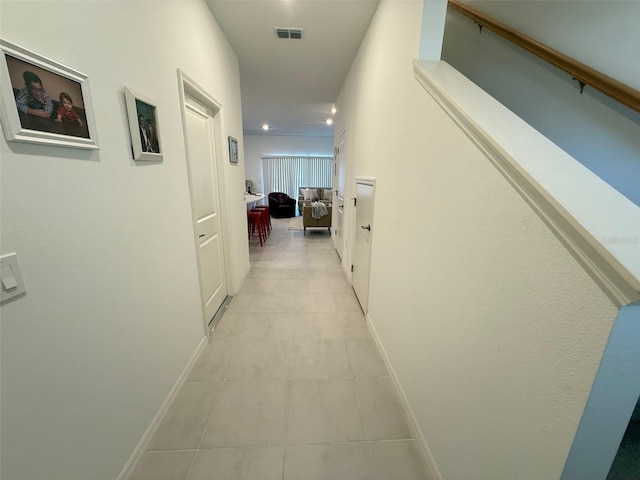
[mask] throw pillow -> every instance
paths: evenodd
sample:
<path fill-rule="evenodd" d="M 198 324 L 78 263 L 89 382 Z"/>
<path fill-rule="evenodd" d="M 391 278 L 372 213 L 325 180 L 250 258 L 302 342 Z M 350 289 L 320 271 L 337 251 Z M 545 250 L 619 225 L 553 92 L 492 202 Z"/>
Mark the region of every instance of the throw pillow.
<path fill-rule="evenodd" d="M 311 199 L 311 190 L 307 188 L 301 190 L 303 196 L 303 200 L 306 201 L 312 200 Z"/>
<path fill-rule="evenodd" d="M 332 189 L 325 189 L 323 193 L 323 199 L 328 201 L 332 201 Z"/>

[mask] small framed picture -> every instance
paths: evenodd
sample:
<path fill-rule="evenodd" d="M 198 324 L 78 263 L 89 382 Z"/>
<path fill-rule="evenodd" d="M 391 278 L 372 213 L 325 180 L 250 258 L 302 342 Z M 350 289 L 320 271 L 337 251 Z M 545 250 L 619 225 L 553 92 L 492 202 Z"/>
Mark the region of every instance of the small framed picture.
<path fill-rule="evenodd" d="M 140 93 L 134 91 L 125 87 L 125 98 L 132 145 L 133 156 L 134 160 L 141 161 L 154 161 L 158 162 L 163 160 L 160 131 L 160 127 L 158 119 L 158 110 L 154 101 Z"/>
<path fill-rule="evenodd" d="M 230 136 L 228 137 L 229 145 L 229 158 L 231 163 L 233 163 L 237 164 L 239 160 L 238 157 L 238 143 L 236 139 Z"/>
<path fill-rule="evenodd" d="M 5 137 L 9 141 L 21 142 L 86 149 L 98 149 L 97 137 L 88 79 L 86 75 L 40 55 L 0 39 L 2 55 L 0 62 L 0 116 Z"/>

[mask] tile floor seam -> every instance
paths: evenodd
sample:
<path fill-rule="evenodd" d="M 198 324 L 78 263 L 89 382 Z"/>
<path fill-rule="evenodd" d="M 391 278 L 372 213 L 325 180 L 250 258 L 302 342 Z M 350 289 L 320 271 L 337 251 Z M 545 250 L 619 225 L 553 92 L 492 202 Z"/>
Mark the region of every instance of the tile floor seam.
<path fill-rule="evenodd" d="M 348 283 L 348 278 L 335 251 L 331 247 L 331 237 L 296 236 L 296 232 L 281 232 L 276 229 L 264 247 L 259 247 L 256 239 L 250 247 L 250 261 L 252 266 L 236 301 L 237 311 L 224 312 L 229 321 L 221 334 L 230 336 L 221 340 L 210 340 L 210 344 L 227 343 L 221 358 L 228 356 L 221 382 L 208 381 L 212 376 L 195 377 L 200 381 L 184 383 L 199 384 L 219 384 L 219 388 L 208 412 L 197 448 L 160 451 L 154 453 L 184 452 L 184 469 L 180 470 L 180 479 L 187 480 L 218 478 L 215 472 L 222 472 L 221 468 L 229 468 L 229 461 L 239 462 L 232 470 L 240 475 L 240 463 L 246 467 L 257 458 L 270 458 L 269 471 L 251 470 L 255 474 L 271 479 L 294 480 L 312 475 L 318 479 L 347 478 L 349 472 L 358 472 L 351 478 L 378 480 L 395 477 L 388 475 L 399 470 L 409 472 L 404 466 L 408 460 L 404 452 L 412 452 L 416 447 L 414 438 L 372 439 L 366 422 L 362 404 L 369 405 L 380 395 L 384 403 L 383 389 L 363 388 L 362 397 L 357 385 L 368 379 L 390 379 L 389 371 L 377 376 L 371 366 L 374 356 L 379 357 L 380 353 L 374 341 L 374 349 L 367 348 L 366 340 L 371 340 L 370 335 L 365 337 L 360 326 L 362 309 L 354 310 L 354 291 L 342 284 Z M 266 335 L 253 340 L 265 340 L 268 334 L 289 347 L 286 379 L 231 380 L 230 375 L 234 360 L 240 355 L 242 339 L 249 332 Z M 342 340 L 314 359 L 319 368 L 310 370 L 305 379 L 305 369 L 301 370 L 302 378 L 296 378 L 294 366 L 298 360 L 295 354 L 296 339 L 316 342 L 316 338 L 324 340 Z M 248 413 L 257 412 L 257 407 L 261 413 L 255 419 L 270 421 L 269 435 L 250 440 L 248 445 L 232 445 L 235 441 L 229 434 L 253 432 L 256 427 L 241 426 Z M 328 416 L 306 413 L 309 403 L 317 403 L 317 393 L 328 391 L 341 391 L 342 400 L 332 406 L 335 412 Z M 311 435 L 305 430 L 312 425 L 323 425 L 338 418 L 352 430 L 359 423 L 360 435 L 335 435 L 337 430 L 331 434 Z M 280 310 L 274 306 L 284 302 L 291 304 L 291 298 L 269 297 L 279 292 L 277 285 L 284 280 L 287 291 L 293 286 L 295 295 L 301 292 L 320 292 L 326 300 L 308 295 L 295 299 L 292 310 Z M 248 393 L 255 399 L 263 397 L 269 401 L 250 401 L 251 410 L 238 409 L 238 400 L 228 401 L 233 390 Z M 270 321 L 281 313 L 292 314 L 288 338 L 283 337 L 284 323 Z M 316 396 L 300 395 L 305 392 L 304 384 L 333 385 L 329 390 L 317 390 Z M 346 365 L 336 369 L 333 361 L 342 349 L 346 357 Z M 330 466 L 319 459 L 318 455 L 347 462 Z M 222 464 L 228 467 L 213 466 L 211 458 L 227 459 Z M 367 376 L 355 376 L 354 361 L 359 367 Z M 303 409 L 303 416 L 291 414 L 293 406 Z M 218 376 L 222 369 L 215 369 L 216 361 L 213 366 L 209 363 L 210 370 Z M 269 319 L 269 325 L 258 326 L 259 319 Z M 349 344 L 361 346 L 349 354 Z M 379 429 L 379 422 L 374 419 L 370 428 Z M 225 433 L 218 428 L 219 424 L 232 429 Z M 223 421 L 230 413 L 234 419 L 231 423 Z M 279 421 L 271 422 L 275 415 L 285 415 Z M 385 415 L 384 410 L 374 410 L 374 415 Z M 242 322 L 241 327 L 235 330 L 234 322 Z M 283 429 L 282 441 L 275 434 Z M 210 436 L 217 438 L 214 442 L 204 441 Z M 281 384 L 286 380 L 286 384 L 276 388 L 273 382 Z M 262 453 L 273 447 L 281 450 Z M 266 311 L 260 301 L 267 300 Z M 215 361 L 221 354 L 217 353 L 211 357 Z M 261 261 L 259 272 L 254 266 Z M 310 318 L 312 323 L 305 325 L 305 320 Z M 293 437 L 288 436 L 292 427 Z M 328 477 L 330 470 L 335 475 Z M 336 325 L 329 325 L 328 320 Z"/>
<path fill-rule="evenodd" d="M 222 382 L 220 387 L 216 395 L 216 397 L 212 403 L 207 414 L 207 418 L 198 444 L 197 450 L 198 452 L 201 448 L 202 443 L 207 431 L 208 426 L 210 421 L 212 412 L 222 393 L 224 386 L 224 382 Z M 197 452 L 196 455 L 197 457 Z"/>
<path fill-rule="evenodd" d="M 364 419 L 364 415 L 362 409 L 361 404 L 356 385 L 356 378 L 354 377 L 351 381 L 358 408 L 358 410 L 365 435 L 367 441 L 370 441 L 369 435 L 366 424 Z"/>

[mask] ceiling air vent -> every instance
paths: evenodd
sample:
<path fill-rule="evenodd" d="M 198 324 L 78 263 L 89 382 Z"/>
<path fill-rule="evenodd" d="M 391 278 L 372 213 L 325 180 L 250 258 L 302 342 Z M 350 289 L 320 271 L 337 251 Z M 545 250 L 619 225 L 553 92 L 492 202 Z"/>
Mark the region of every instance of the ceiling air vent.
<path fill-rule="evenodd" d="M 283 39 L 302 39 L 304 28 L 283 28 L 275 27 L 274 29 L 277 37 Z"/>

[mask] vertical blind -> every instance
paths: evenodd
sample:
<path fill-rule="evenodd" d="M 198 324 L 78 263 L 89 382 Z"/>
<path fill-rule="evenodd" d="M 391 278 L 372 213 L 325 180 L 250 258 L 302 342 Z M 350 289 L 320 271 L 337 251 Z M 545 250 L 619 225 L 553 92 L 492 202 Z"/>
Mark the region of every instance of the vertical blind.
<path fill-rule="evenodd" d="M 262 160 L 264 185 L 266 193 L 273 192 L 283 192 L 294 198 L 298 198 L 298 187 L 332 187 L 332 177 L 333 157 L 310 156 L 263 156 Z"/>

